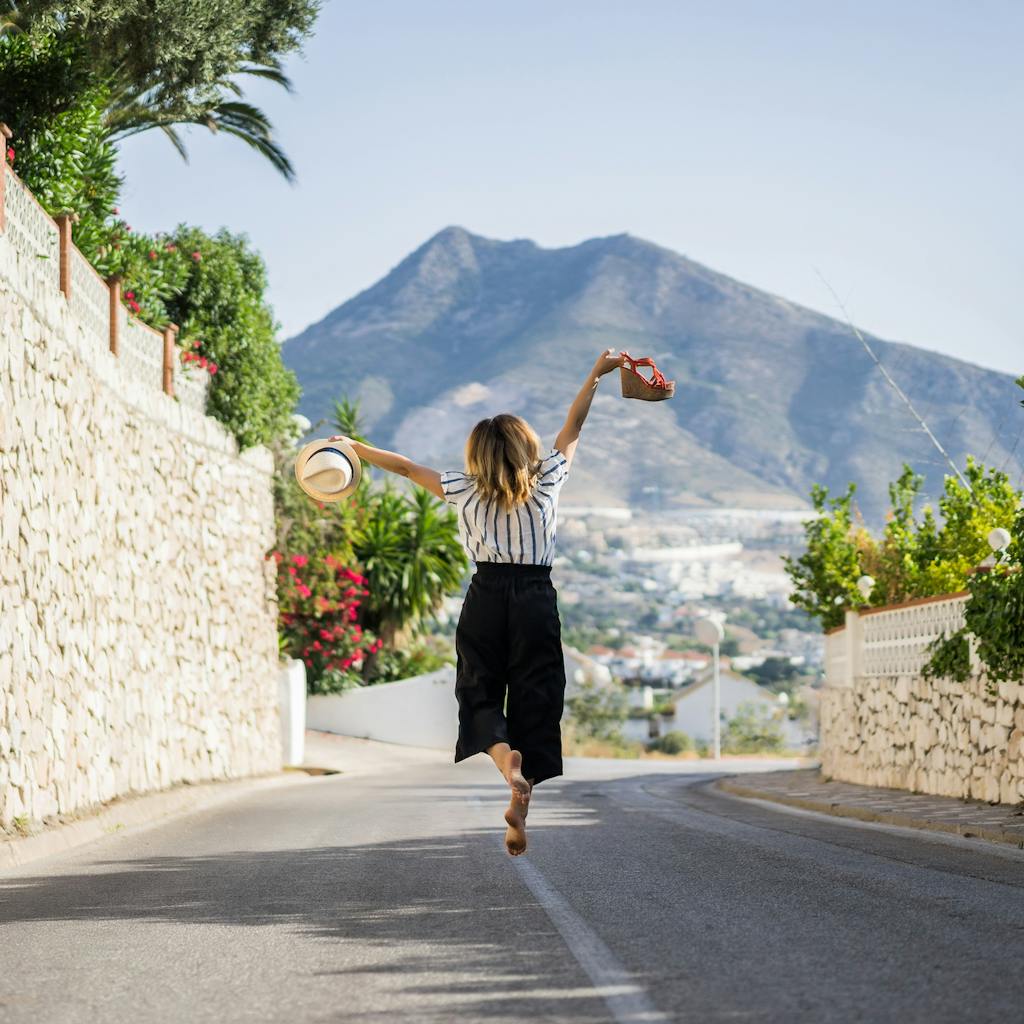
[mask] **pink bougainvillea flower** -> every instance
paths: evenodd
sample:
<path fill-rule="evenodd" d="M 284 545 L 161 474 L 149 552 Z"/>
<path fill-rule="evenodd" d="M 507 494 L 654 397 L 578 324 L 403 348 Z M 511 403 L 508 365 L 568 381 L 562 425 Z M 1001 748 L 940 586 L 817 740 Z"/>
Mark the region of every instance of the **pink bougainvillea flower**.
<path fill-rule="evenodd" d="M 297 576 L 297 569 L 293 566 L 289 566 L 288 568 L 288 572 L 293 576 Z"/>
<path fill-rule="evenodd" d="M 217 374 L 218 369 L 217 365 L 211 363 L 208 368 L 211 375 Z"/>
<path fill-rule="evenodd" d="M 308 587 L 303 584 L 297 587 L 298 591 L 303 598 L 309 598 L 313 592 Z"/>
<path fill-rule="evenodd" d="M 300 568 L 305 567 L 309 560 L 307 555 L 292 555 L 292 561 L 294 565 Z"/>
<path fill-rule="evenodd" d="M 126 291 L 124 294 L 126 299 L 132 299 L 135 297 L 135 293 L 132 291 Z"/>
<path fill-rule="evenodd" d="M 201 254 L 198 250 L 191 253 L 191 257 L 194 262 L 201 262 Z"/>

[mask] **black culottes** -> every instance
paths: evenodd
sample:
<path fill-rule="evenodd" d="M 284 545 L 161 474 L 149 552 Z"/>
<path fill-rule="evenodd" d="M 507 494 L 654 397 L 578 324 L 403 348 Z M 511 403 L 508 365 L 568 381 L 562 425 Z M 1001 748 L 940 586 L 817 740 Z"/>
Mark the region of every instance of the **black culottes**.
<path fill-rule="evenodd" d="M 565 678 L 556 592 L 550 580 L 551 566 L 544 565 L 480 562 L 471 580 L 456 631 L 457 670 L 456 692 L 459 708 L 459 736 L 455 754 L 456 763 L 496 744 L 505 741 L 523 754 L 523 776 L 536 783 L 562 774 L 560 721 L 563 709 Z"/>

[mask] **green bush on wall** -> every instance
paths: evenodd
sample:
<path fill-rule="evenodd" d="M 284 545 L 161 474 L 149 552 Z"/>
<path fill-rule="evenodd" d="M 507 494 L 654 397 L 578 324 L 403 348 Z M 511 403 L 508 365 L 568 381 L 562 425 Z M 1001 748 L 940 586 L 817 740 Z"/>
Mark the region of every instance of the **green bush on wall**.
<path fill-rule="evenodd" d="M 201 339 L 203 353 L 217 364 L 218 372 L 212 379 L 206 409 L 232 432 L 242 448 L 264 443 L 287 432 L 300 390 L 294 374 L 283 365 L 272 311 L 265 298 L 267 283 L 264 261 L 243 235 L 222 230 L 214 235 L 181 224 L 167 239 L 188 262 L 189 272 L 181 291 L 165 303 L 169 319 L 180 326 L 182 336 Z"/>

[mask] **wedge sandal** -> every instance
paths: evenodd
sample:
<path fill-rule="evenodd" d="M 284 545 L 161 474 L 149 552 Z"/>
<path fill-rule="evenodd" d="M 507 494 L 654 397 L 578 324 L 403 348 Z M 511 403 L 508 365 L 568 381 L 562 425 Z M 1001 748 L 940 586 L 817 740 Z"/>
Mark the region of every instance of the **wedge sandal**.
<path fill-rule="evenodd" d="M 652 359 L 646 358 L 635 359 L 623 351 L 623 361 L 620 367 L 621 388 L 623 397 L 649 401 L 657 401 L 673 398 L 675 390 L 675 381 L 667 381 Z M 643 375 L 636 367 L 651 367 L 652 374 L 650 378 Z"/>

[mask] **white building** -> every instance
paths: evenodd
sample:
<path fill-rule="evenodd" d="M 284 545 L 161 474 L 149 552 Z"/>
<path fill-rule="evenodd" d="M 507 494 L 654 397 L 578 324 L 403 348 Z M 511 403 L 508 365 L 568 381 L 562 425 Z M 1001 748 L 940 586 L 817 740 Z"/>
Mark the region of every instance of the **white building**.
<path fill-rule="evenodd" d="M 671 731 L 680 731 L 691 737 L 695 742 L 710 744 L 713 738 L 713 678 L 710 672 L 681 690 L 665 695 L 665 702 L 675 707 L 673 716 L 629 717 L 622 730 L 625 738 L 645 742 Z M 785 709 L 774 694 L 748 678 L 723 670 L 720 674 L 720 712 L 723 731 L 727 721 L 735 717 L 741 705 L 750 704 L 763 708 L 778 719 L 786 747 L 801 748 L 813 735 L 802 723 L 789 720 L 785 714 Z"/>

